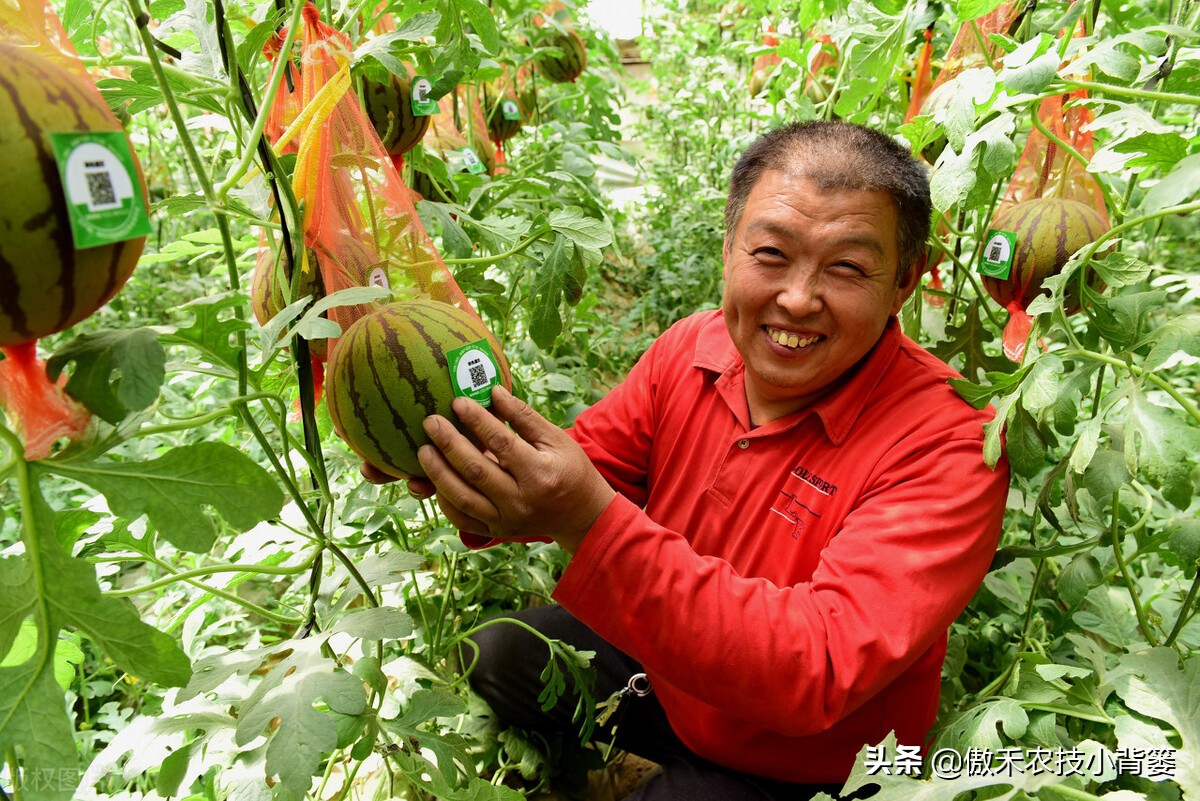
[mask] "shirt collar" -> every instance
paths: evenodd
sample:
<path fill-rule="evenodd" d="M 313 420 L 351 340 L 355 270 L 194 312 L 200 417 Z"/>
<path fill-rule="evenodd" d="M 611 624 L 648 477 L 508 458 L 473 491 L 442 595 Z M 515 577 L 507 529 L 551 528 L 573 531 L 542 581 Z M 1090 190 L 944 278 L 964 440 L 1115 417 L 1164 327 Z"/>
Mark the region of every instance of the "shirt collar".
<path fill-rule="evenodd" d="M 899 348 L 901 335 L 898 320 L 893 316 L 887 322 L 880 339 L 839 388 L 810 406 L 760 428 L 763 434 L 779 432 L 793 427 L 812 413 L 821 420 L 827 436 L 835 446 L 842 444 L 893 361 Z M 718 311 L 703 324 L 697 337 L 693 359 L 693 367 L 718 374 L 714 385 L 738 420 L 749 431 L 750 422 L 744 382 L 744 364 L 729 335 L 722 312 Z"/>

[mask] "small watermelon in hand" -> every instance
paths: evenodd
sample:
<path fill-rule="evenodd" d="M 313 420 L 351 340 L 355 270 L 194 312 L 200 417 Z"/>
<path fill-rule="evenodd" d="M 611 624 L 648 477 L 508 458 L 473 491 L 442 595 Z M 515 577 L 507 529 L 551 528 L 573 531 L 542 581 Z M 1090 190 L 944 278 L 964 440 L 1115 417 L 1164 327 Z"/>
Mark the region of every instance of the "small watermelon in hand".
<path fill-rule="evenodd" d="M 365 315 L 347 329 L 337 341 L 327 366 L 325 398 L 336 433 L 365 461 L 388 474 L 400 478 L 425 475 L 416 457 L 417 450 L 429 441 L 421 422 L 433 413 L 458 422 L 450 407 L 455 396 L 449 372 L 449 351 L 485 339 L 496 358 L 500 381 L 506 389 L 511 389 L 510 369 L 495 339 L 478 317 L 449 304 L 428 299 L 394 302 Z"/>

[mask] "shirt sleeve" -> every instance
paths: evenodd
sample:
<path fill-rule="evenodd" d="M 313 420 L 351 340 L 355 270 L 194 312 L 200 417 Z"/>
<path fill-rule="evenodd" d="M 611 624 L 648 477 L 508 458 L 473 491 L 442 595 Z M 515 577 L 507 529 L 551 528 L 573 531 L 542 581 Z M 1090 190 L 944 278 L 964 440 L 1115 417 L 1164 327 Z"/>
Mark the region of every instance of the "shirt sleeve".
<path fill-rule="evenodd" d="M 626 498 L 616 497 L 589 532 L 558 585 L 553 597 L 600 635 L 676 688 L 723 712 L 788 736 L 806 736 L 827 730 L 895 679 L 939 640 L 982 582 L 998 541 L 1007 496 L 1008 470 L 1005 462 L 992 471 L 983 462 L 979 437 L 928 442 L 919 450 L 891 456 L 878 466 L 858 504 L 826 547 L 811 580 L 786 587 L 739 574 L 724 560 L 696 553 L 683 535 L 658 525 Z"/>

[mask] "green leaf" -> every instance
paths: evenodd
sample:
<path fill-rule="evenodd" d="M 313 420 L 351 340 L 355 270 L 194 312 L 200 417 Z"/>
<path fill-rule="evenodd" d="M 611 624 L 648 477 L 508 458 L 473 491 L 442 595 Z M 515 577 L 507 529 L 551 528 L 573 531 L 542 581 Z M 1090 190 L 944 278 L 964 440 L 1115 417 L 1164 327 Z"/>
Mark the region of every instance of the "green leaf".
<path fill-rule="evenodd" d="M 1171 172 L 1148 190 L 1139 210 L 1144 213 L 1152 212 L 1189 201 L 1200 189 L 1200 154 L 1194 154 L 1183 159 L 1176 164 Z"/>
<path fill-rule="evenodd" d="M 58 349 L 47 362 L 47 374 L 55 382 L 68 364 L 74 363 L 75 367 L 66 385 L 66 392 L 105 421 L 115 425 L 131 413 L 148 408 L 157 400 L 165 375 L 166 353 L 153 329 L 138 328 L 80 335 Z"/>
<path fill-rule="evenodd" d="M 247 322 L 234 317 L 231 310 L 242 305 L 243 301 L 232 296 L 202 297 L 186 304 L 180 308 L 194 312 L 195 317 L 191 325 L 177 329 L 174 334 L 164 337 L 168 342 L 175 341 L 195 347 L 211 360 L 231 370 L 237 370 L 237 350 L 233 344 L 236 332 L 249 330 L 252 326 Z"/>
<path fill-rule="evenodd" d="M 269 725 L 277 718 L 279 726 L 271 733 L 266 758 L 266 775 L 277 777 L 279 782 L 275 789 L 275 798 L 299 801 L 305 798 L 311 785 L 311 777 L 319 771 L 322 761 L 337 745 L 338 730 L 334 717 L 322 712 L 313 704 L 322 698 L 332 711 L 346 715 L 361 715 L 366 707 L 366 695 L 360 680 L 337 666 L 335 662 L 321 654 L 323 641 L 313 638 L 305 640 L 292 640 L 285 644 L 292 652 L 274 665 L 243 704 L 238 721 L 235 740 L 240 747 L 267 733 Z"/>
<path fill-rule="evenodd" d="M 459 715 L 466 711 L 461 700 L 446 691 L 422 689 L 415 692 L 401 715 L 393 719 L 380 721 L 383 728 L 407 741 L 414 738 L 422 748 L 433 752 L 436 764 L 436 774 L 431 764 L 429 772 L 434 774 L 447 787 L 453 787 L 475 776 L 474 764 L 469 754 L 466 741 L 455 732 L 438 733 L 430 729 L 430 725 L 435 719 Z M 417 754 L 412 754 L 417 761 L 428 764 L 428 760 Z"/>
<path fill-rule="evenodd" d="M 958 20 L 964 21 L 975 20 L 992 12 L 1000 5 L 1003 0 L 962 0 L 962 2 L 950 4 Z"/>
<path fill-rule="evenodd" d="M 530 336 L 539 347 L 545 350 L 549 350 L 562 330 L 562 320 L 559 310 L 559 303 L 570 272 L 576 259 L 576 246 L 564 235 L 558 234 L 535 277 L 532 293 L 533 308 L 530 317 Z"/>
<path fill-rule="evenodd" d="M 1189 314 L 1172 319 L 1149 334 L 1148 339 L 1154 343 L 1146 358 L 1143 366 L 1146 371 L 1158 371 L 1168 366 L 1177 354 L 1186 354 L 1193 357 L 1200 357 L 1200 314 Z"/>
<path fill-rule="evenodd" d="M 102 493 L 114 514 L 131 520 L 145 514 L 161 534 L 180 548 L 199 553 L 210 551 L 216 536 L 213 522 L 205 512 L 205 507 L 211 507 L 230 525 L 242 531 L 279 514 L 285 498 L 270 475 L 240 450 L 219 442 L 202 442 L 173 449 L 158 459 L 146 462 L 46 463 L 46 469 L 88 485 Z"/>
<path fill-rule="evenodd" d="M 612 241 L 612 232 L 607 223 L 587 216 L 581 208 L 572 206 L 550 212 L 549 223 L 552 229 L 565 237 L 579 248 L 586 250 L 599 250 L 610 245 Z"/>
<path fill-rule="evenodd" d="M 25 618 L 32 613 L 36 600 L 32 569 L 25 559 L 16 556 L 0 558 L 0 658 L 8 654 Z"/>
<path fill-rule="evenodd" d="M 354 637 L 370 640 L 394 640 L 406 638 L 414 632 L 412 617 L 399 609 L 380 607 L 353 611 L 340 618 L 332 627 L 332 631 L 347 633 Z"/>
<path fill-rule="evenodd" d="M 79 778 L 78 759 L 72 726 L 65 709 L 63 694 L 55 679 L 51 661 L 35 658 L 20 666 L 0 668 L 0 752 L 16 749 L 27 782 L 20 797 L 29 801 L 65 801 L 72 798 Z"/>
<path fill-rule="evenodd" d="M 1056 580 L 1056 587 L 1061 598 L 1070 606 L 1074 606 L 1082 601 L 1092 589 L 1103 583 L 1103 571 L 1098 560 L 1090 552 L 1077 554 L 1071 560 L 1061 571 Z"/>
<path fill-rule="evenodd" d="M 1200 432 L 1180 421 L 1175 413 L 1150 402 L 1140 387 L 1132 386 L 1124 429 L 1124 452 L 1126 464 L 1131 474 L 1141 474 L 1162 491 L 1163 497 L 1180 510 L 1190 507 L 1196 487 L 1192 477 L 1194 457 L 1200 450 Z"/>
<path fill-rule="evenodd" d="M 1200 797 L 1200 715 L 1195 714 L 1200 705 L 1200 661 L 1189 659 L 1180 668 L 1178 655 L 1171 648 L 1160 647 L 1121 657 L 1120 664 L 1131 672 L 1117 678 L 1116 690 L 1129 708 L 1143 715 L 1165 722 L 1175 729 L 1181 744 L 1175 756 L 1176 771 L 1174 778 L 1183 793 L 1184 801 L 1197 801 Z"/>
<path fill-rule="evenodd" d="M 1001 112 L 967 136 L 961 152 L 949 147 L 944 149 L 936 164 L 931 179 L 931 195 L 936 210 L 945 211 L 961 203 L 972 203 L 993 191 L 994 186 L 1010 169 L 1017 150 L 1013 141 L 1016 119 L 1011 113 Z"/>
<path fill-rule="evenodd" d="M 1123 252 L 1114 252 L 1099 260 L 1094 260 L 1091 265 L 1109 287 L 1117 288 L 1142 282 L 1149 276 L 1151 269 L 1147 263 Z"/>
<path fill-rule="evenodd" d="M 989 353 L 985 346 L 994 344 L 997 336 L 984 326 L 979 305 L 981 300 L 973 299 L 965 312 L 962 323 L 947 328 L 947 339 L 930 348 L 931 352 L 948 364 L 955 366 L 952 362 L 957 356 L 963 358 L 962 366 L 956 367 L 967 379 L 976 379 L 988 372 L 1005 373 L 1013 372 L 1017 366 L 1001 356 Z"/>
<path fill-rule="evenodd" d="M 1166 544 L 1167 551 L 1176 558 L 1172 561 L 1184 568 L 1186 574 L 1190 577 L 1195 578 L 1200 560 L 1200 521 L 1194 518 L 1169 520 L 1165 526 L 1172 529 Z"/>
<path fill-rule="evenodd" d="M 1038 428 L 1037 421 L 1023 408 L 1017 406 L 1010 419 L 1006 431 L 1005 450 L 1012 468 L 1015 473 L 1026 478 L 1032 478 L 1038 475 L 1046 464 L 1046 444 Z"/>
<path fill-rule="evenodd" d="M 442 234 L 443 250 L 445 254 L 455 258 L 465 258 L 471 255 L 473 244 L 456 218 L 452 206 L 445 204 L 426 200 L 417 205 L 417 210 L 427 228 L 432 228 L 431 222 L 436 221 Z"/>
<path fill-rule="evenodd" d="M 1129 481 L 1130 477 L 1123 454 L 1108 448 L 1104 448 L 1095 452 L 1083 473 L 1083 484 L 1093 499 L 1105 503 L 1123 486 Z"/>
<path fill-rule="evenodd" d="M 1093 588 L 1087 595 L 1081 608 L 1072 615 L 1072 619 L 1079 627 L 1092 634 L 1119 648 L 1124 649 L 1131 647 L 1140 640 L 1136 619 L 1128 594 L 1124 588 L 1104 584 Z"/>
<path fill-rule="evenodd" d="M 1039 93 L 1055 79 L 1062 59 L 1055 48 L 1055 38 L 1046 32 L 1026 42 L 1004 58 L 1004 68 L 997 77 L 1012 93 Z"/>
<path fill-rule="evenodd" d="M 454 0 L 458 7 L 459 12 L 469 21 L 474 32 L 479 38 L 484 51 L 491 56 L 499 52 L 500 45 L 500 39 L 495 20 L 489 7 L 478 0 Z"/>
<path fill-rule="evenodd" d="M 380 61 L 390 72 L 408 77 L 403 63 L 396 56 L 396 51 L 402 52 L 408 49 L 411 43 L 418 42 L 424 38 L 433 35 L 441 19 L 441 14 L 435 10 L 415 14 L 404 21 L 397 29 L 372 38 L 359 45 L 354 54 L 352 63 L 356 65 L 366 58 L 373 57 Z"/>
<path fill-rule="evenodd" d="M 60 636 L 55 642 L 53 661 L 55 679 L 64 692 L 70 688 L 76 677 L 77 666 L 86 658 L 75 641 Z M 0 659 L 0 667 L 8 667 L 22 664 L 34 657 L 38 649 L 39 627 L 35 620 L 27 618 L 23 622 L 8 654 Z M 71 634 L 73 640 L 78 640 L 78 634 Z"/>
<path fill-rule="evenodd" d="M 1119 153 L 1139 154 L 1125 162 L 1125 167 L 1166 170 L 1170 170 L 1187 155 L 1188 143 L 1179 133 L 1155 133 L 1143 132 L 1114 144 L 1111 148 Z"/>

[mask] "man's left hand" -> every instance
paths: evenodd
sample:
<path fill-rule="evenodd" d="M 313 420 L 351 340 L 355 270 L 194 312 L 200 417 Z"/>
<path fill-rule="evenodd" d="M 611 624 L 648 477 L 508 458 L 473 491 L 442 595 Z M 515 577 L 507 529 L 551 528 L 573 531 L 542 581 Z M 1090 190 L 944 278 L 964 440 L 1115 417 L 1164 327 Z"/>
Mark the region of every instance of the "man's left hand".
<path fill-rule="evenodd" d="M 501 387 L 494 388 L 492 398 L 494 414 L 472 400 L 461 398 L 454 400 L 453 411 L 484 447 L 485 454 L 443 417 L 435 415 L 426 419 L 423 425 L 434 445 L 423 446 L 417 454 L 422 466 L 436 488 L 441 508 L 460 530 L 501 539 L 540 535 L 549 536 L 570 552 L 575 552 L 587 532 L 616 494 L 592 464 L 582 449 L 567 434 Z"/>

